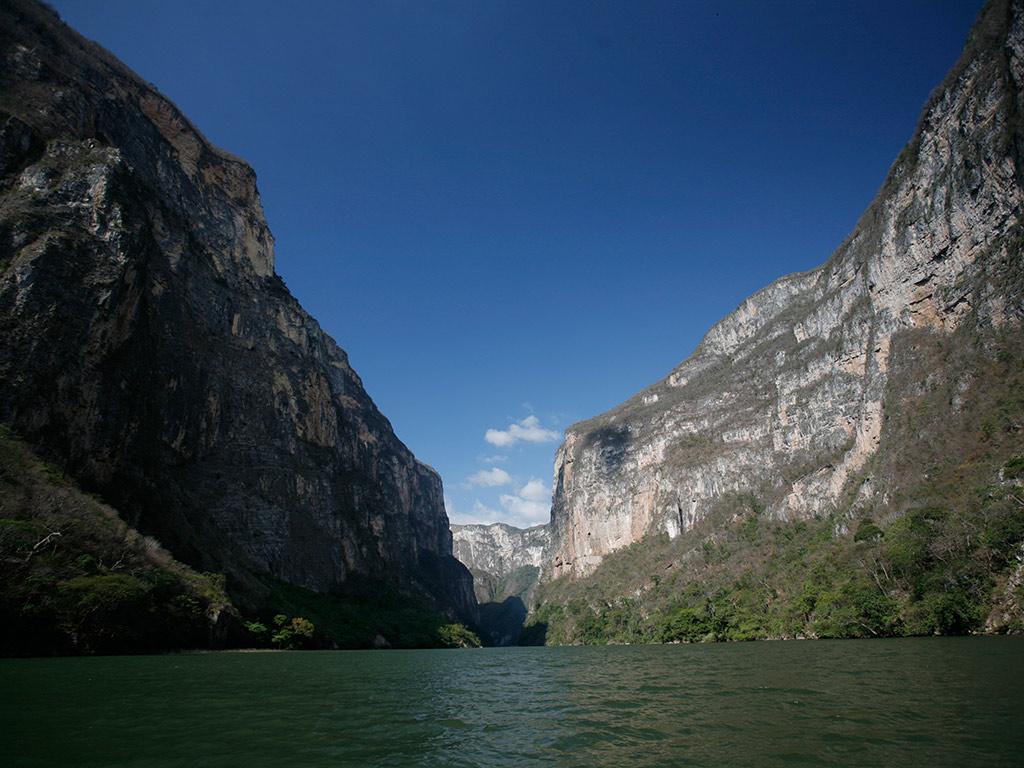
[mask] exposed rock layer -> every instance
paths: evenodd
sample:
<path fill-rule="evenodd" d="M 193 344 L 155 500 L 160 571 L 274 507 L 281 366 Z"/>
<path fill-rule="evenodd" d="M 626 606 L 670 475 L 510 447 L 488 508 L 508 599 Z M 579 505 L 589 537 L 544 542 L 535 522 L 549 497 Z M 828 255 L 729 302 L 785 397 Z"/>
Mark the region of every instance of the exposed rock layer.
<path fill-rule="evenodd" d="M 1024 315 L 1021 280 L 1022 120 L 1020 104 L 1024 74 L 1024 14 L 1020 0 L 996 0 L 983 10 L 961 58 L 927 104 L 914 137 L 893 165 L 883 187 L 850 236 L 821 268 L 782 278 L 751 297 L 708 332 L 693 355 L 658 382 L 615 409 L 570 428 L 556 458 L 551 550 L 545 577 L 588 575 L 607 554 L 660 530 L 672 537 L 691 527 L 727 494 L 749 494 L 779 518 L 794 518 L 832 511 L 841 503 L 868 504 L 892 491 L 893 478 L 866 473 L 870 457 L 900 447 L 883 443 L 883 423 L 900 401 L 887 387 L 889 372 L 911 330 L 943 336 L 968 323 L 982 335 L 1018 328 Z M 920 376 L 943 375 L 942 369 L 920 371 Z"/>
<path fill-rule="evenodd" d="M 539 578 L 550 545 L 549 526 L 543 525 L 522 529 L 501 523 L 487 525 L 452 525 L 455 556 L 469 568 L 474 578 L 474 590 L 479 606 L 479 631 L 487 644 L 502 646 L 519 644 L 529 605 L 533 605 Z"/>
<path fill-rule="evenodd" d="M 0 419 L 127 515 L 131 524 L 159 537 L 178 556 L 203 569 L 228 572 L 237 592 L 256 601 L 265 576 L 323 592 L 342 587 L 357 577 L 388 580 L 430 595 L 439 603 L 469 615 L 474 607 L 469 573 L 453 558 L 439 475 L 415 459 L 365 392 L 346 355 L 293 298 L 274 271 L 273 240 L 263 216 L 252 168 L 210 144 L 176 107 L 102 49 L 71 31 L 47 8 L 27 0 L 12 0 L 0 10 Z"/>
<path fill-rule="evenodd" d="M 521 590 L 507 591 L 505 581 L 516 572 L 526 567 L 541 569 L 550 539 L 548 526 L 544 525 L 521 529 L 502 523 L 486 525 L 452 525 L 454 556 L 468 567 L 474 575 L 476 595 L 479 602 L 503 599 Z M 515 586 L 530 588 L 533 584 L 534 578 L 528 585 L 519 580 Z"/>

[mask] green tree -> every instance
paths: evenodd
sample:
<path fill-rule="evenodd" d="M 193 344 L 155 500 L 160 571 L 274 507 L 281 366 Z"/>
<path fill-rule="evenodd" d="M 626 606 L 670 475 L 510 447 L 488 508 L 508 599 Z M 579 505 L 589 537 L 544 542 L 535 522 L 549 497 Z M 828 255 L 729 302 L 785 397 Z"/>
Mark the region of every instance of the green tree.
<path fill-rule="evenodd" d="M 291 650 L 310 646 L 315 634 L 315 625 L 307 619 L 302 617 L 295 617 L 290 620 L 283 614 L 277 614 L 273 620 L 277 629 L 271 634 L 271 643 L 279 648 Z"/>
<path fill-rule="evenodd" d="M 482 646 L 480 640 L 477 635 L 462 624 L 454 623 L 440 626 L 438 630 L 438 639 L 443 647 L 454 648 L 474 648 Z"/>

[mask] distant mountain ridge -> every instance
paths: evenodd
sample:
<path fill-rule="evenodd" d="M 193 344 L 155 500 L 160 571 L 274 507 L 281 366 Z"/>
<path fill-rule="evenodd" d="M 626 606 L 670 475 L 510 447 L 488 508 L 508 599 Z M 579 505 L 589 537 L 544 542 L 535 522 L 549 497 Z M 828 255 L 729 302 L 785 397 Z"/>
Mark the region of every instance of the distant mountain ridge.
<path fill-rule="evenodd" d="M 523 529 L 499 522 L 491 524 L 452 525 L 455 556 L 468 567 L 474 578 L 474 588 L 479 607 L 479 629 L 486 642 L 493 645 L 514 645 L 520 641 L 523 626 L 534 597 L 550 543 L 549 527 L 543 524 Z"/>
<path fill-rule="evenodd" d="M 546 550 L 550 542 L 549 531 L 545 524 L 522 529 L 501 522 L 490 524 L 452 525 L 454 555 L 473 572 L 477 599 L 480 603 L 497 600 L 503 600 L 512 594 L 519 594 L 532 587 L 543 564 Z M 524 582 L 519 583 L 510 591 L 506 579 L 511 575 L 524 569 L 535 569 L 533 576 L 524 587 Z"/>

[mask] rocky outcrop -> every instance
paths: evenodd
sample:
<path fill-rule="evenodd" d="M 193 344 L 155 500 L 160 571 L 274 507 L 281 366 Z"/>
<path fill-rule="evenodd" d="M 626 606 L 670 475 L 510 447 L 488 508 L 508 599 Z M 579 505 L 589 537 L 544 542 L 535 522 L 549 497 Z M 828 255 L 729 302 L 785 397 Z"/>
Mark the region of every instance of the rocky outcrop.
<path fill-rule="evenodd" d="M 265 583 L 276 579 L 323 593 L 378 579 L 430 596 L 436 604 L 466 616 L 475 610 L 469 573 L 451 556 L 451 539 L 438 474 L 415 459 L 368 396 L 344 352 L 299 305 L 274 271 L 273 239 L 264 220 L 254 173 L 244 162 L 212 146 L 173 104 L 102 49 L 65 27 L 51 10 L 29 0 L 12 0 L 0 6 L 0 421 L 11 423 L 36 449 L 121 510 L 130 524 L 160 539 L 178 557 L 204 570 L 227 572 L 232 589 L 245 601 L 258 602 Z M 339 301 L 352 286 L 338 285 Z"/>
<path fill-rule="evenodd" d="M 485 525 L 452 525 L 455 556 L 470 569 L 474 579 L 474 590 L 479 606 L 478 627 L 483 638 L 489 645 L 505 646 L 519 644 L 529 608 L 533 603 L 542 567 L 546 560 L 550 541 L 549 528 L 546 524 L 522 529 L 502 523 Z"/>
<path fill-rule="evenodd" d="M 544 550 L 549 541 L 547 525 L 540 525 L 522 529 L 503 523 L 496 523 L 488 525 L 451 525 L 454 556 L 469 567 L 499 575 L 503 575 L 526 565 L 537 567 L 542 566 Z"/>
<path fill-rule="evenodd" d="M 611 552 L 658 531 L 673 537 L 691 527 L 725 497 L 745 494 L 776 518 L 801 518 L 888 497 L 896 480 L 871 474 L 868 463 L 878 452 L 898 453 L 900 445 L 883 441 L 883 425 L 906 392 L 892 388 L 889 373 L 915 333 L 943 337 L 968 326 L 981 341 L 1000 333 L 1018 333 L 1024 313 L 1022 279 L 1022 79 L 1024 75 L 1024 12 L 1020 0 L 995 0 L 983 10 L 958 63 L 929 100 L 913 138 L 892 167 L 881 190 L 852 233 L 821 268 L 783 278 L 752 296 L 709 331 L 693 354 L 666 377 L 608 413 L 570 427 L 555 460 L 551 555 L 545 577 L 587 575 Z M 945 374 L 940 360 L 916 372 L 919 381 Z"/>
<path fill-rule="evenodd" d="M 502 523 L 487 525 L 451 525 L 454 556 L 469 568 L 474 576 L 474 584 L 478 601 L 482 603 L 497 600 L 502 600 L 511 595 L 526 592 L 532 587 L 544 562 L 545 552 L 550 540 L 548 526 L 542 525 L 522 529 Z M 518 572 L 526 578 L 513 578 Z"/>

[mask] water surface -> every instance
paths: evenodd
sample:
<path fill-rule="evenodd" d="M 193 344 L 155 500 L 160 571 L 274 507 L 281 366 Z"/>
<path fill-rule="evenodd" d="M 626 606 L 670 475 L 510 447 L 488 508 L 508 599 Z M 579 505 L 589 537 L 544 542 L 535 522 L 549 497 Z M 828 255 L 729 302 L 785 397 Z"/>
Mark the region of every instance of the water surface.
<path fill-rule="evenodd" d="M 1024 638 L 935 638 L 857 641 L 777 642 L 708 645 L 357 652 L 231 653 L 168 656 L 0 660 L 0 752 L 4 765 L 249 768 L 265 766 L 810 766 L 1024 766 Z"/>

